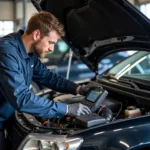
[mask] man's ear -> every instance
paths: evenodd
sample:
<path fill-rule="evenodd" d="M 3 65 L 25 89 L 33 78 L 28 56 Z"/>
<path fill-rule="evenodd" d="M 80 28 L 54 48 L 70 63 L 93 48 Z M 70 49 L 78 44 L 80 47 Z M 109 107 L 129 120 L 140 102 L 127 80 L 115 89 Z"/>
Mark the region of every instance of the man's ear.
<path fill-rule="evenodd" d="M 39 40 L 41 35 L 40 30 L 36 29 L 38 30 L 34 30 L 32 33 L 33 40 L 35 41 Z"/>

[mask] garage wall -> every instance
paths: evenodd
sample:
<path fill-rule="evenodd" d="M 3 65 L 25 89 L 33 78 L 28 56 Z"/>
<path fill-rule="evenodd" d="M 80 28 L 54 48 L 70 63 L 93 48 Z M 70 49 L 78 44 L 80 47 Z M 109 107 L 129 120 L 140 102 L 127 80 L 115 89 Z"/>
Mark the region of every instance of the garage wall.
<path fill-rule="evenodd" d="M 13 6 L 12 2 L 0 2 L 0 20 L 13 20 L 14 19 L 13 16 Z"/>
<path fill-rule="evenodd" d="M 0 20 L 11 20 L 16 22 L 14 22 L 15 24 L 15 31 L 19 29 L 24 27 L 23 22 L 23 3 L 22 1 L 18 2 L 17 1 L 16 10 L 16 15 L 17 15 L 15 19 L 14 12 L 15 14 L 14 9 L 14 3 L 10 1 L 9 2 L 7 1 L 0 1 Z M 33 13 L 37 12 L 37 11 L 34 7 L 31 2 L 27 2 L 26 11 L 26 24 L 27 22 Z"/>
<path fill-rule="evenodd" d="M 150 0 L 136 0 L 136 2 L 137 4 L 141 4 L 150 2 Z"/>
<path fill-rule="evenodd" d="M 26 8 L 27 6 L 26 14 L 27 12 L 26 16 L 27 14 L 27 20 L 29 20 L 29 19 L 33 13 L 37 12 L 37 11 L 32 4 L 33 3 L 29 3 L 28 1 Z M 18 2 L 17 5 L 17 19 L 21 19 L 23 16 L 23 12 L 22 9 L 23 11 L 23 6 L 22 2 Z"/>
<path fill-rule="evenodd" d="M 145 3 L 150 3 L 150 0 L 128 0 L 133 4 L 139 4 L 137 5 Z"/>
<path fill-rule="evenodd" d="M 14 20 L 14 15 L 13 17 L 14 12 L 13 7 L 13 2 L 9 2 L 11 1 L 7 2 L 1 1 L 0 4 L 0 20 Z M 17 5 L 17 10 L 16 8 L 17 13 L 17 17 L 15 18 L 19 19 L 22 19 L 23 17 L 23 6 L 22 2 L 18 2 Z M 26 9 L 27 15 L 27 21 L 33 13 L 37 12 L 36 10 L 30 2 L 28 2 L 27 5 L 27 11 Z"/>
<path fill-rule="evenodd" d="M 133 4 L 135 4 L 135 0 L 128 0 Z"/>

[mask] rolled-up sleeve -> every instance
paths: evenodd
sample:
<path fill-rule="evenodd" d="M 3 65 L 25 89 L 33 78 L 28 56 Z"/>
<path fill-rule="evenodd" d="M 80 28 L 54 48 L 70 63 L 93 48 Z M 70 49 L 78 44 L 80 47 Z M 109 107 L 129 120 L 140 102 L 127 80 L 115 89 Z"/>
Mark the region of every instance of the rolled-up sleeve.
<path fill-rule="evenodd" d="M 48 99 L 42 97 L 38 97 L 38 96 L 30 92 L 28 87 L 26 86 L 24 77 L 19 68 L 18 62 L 15 56 L 10 54 L 2 54 L 1 52 L 0 57 L 0 90 L 4 99 L 8 101 L 14 109 L 19 110 L 17 111 L 29 113 L 35 116 L 43 117 L 48 118 L 59 117 L 63 117 L 66 113 L 66 104 L 62 103 L 58 103 Z"/>

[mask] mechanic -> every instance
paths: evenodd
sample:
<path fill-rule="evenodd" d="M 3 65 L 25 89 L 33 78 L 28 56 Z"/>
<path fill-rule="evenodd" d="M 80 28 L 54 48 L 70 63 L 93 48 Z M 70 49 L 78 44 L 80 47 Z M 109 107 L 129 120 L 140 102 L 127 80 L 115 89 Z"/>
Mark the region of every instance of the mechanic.
<path fill-rule="evenodd" d="M 47 69 L 45 65 L 40 62 L 39 58 L 45 57 L 45 55 L 53 50 L 55 44 L 60 37 L 64 36 L 64 32 L 63 25 L 52 14 L 42 11 L 44 12 L 37 13 L 32 16 L 29 21 L 25 32 L 21 30 L 15 33 L 12 33 L 1 38 L 0 43 L 0 150 L 4 149 L 3 145 L 4 141 L 4 133 L 5 123 L 13 114 L 15 110 L 22 112 L 28 113 L 35 116 L 46 118 L 51 118 L 62 117 L 66 115 L 75 117 L 76 116 L 87 114 L 91 113 L 90 109 L 86 106 L 79 103 L 69 104 L 62 103 L 47 99 L 36 95 L 30 92 L 29 87 L 33 78 L 37 83 L 59 92 L 66 93 L 86 95 L 92 86 L 80 86 L 74 83 L 59 76 Z"/>

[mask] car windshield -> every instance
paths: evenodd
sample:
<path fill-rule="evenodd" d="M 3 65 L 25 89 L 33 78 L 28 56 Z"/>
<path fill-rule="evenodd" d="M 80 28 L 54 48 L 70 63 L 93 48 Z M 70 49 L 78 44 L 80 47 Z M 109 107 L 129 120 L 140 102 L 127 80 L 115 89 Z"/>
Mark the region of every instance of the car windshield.
<path fill-rule="evenodd" d="M 139 79 L 146 80 L 150 81 L 150 54 L 149 52 L 141 51 L 142 52 L 138 52 L 124 60 L 120 63 L 116 65 L 110 70 L 109 71 L 108 73 L 107 71 L 107 75 L 113 75 L 114 78 L 119 79 L 123 77 L 125 77 L 135 79 Z"/>

